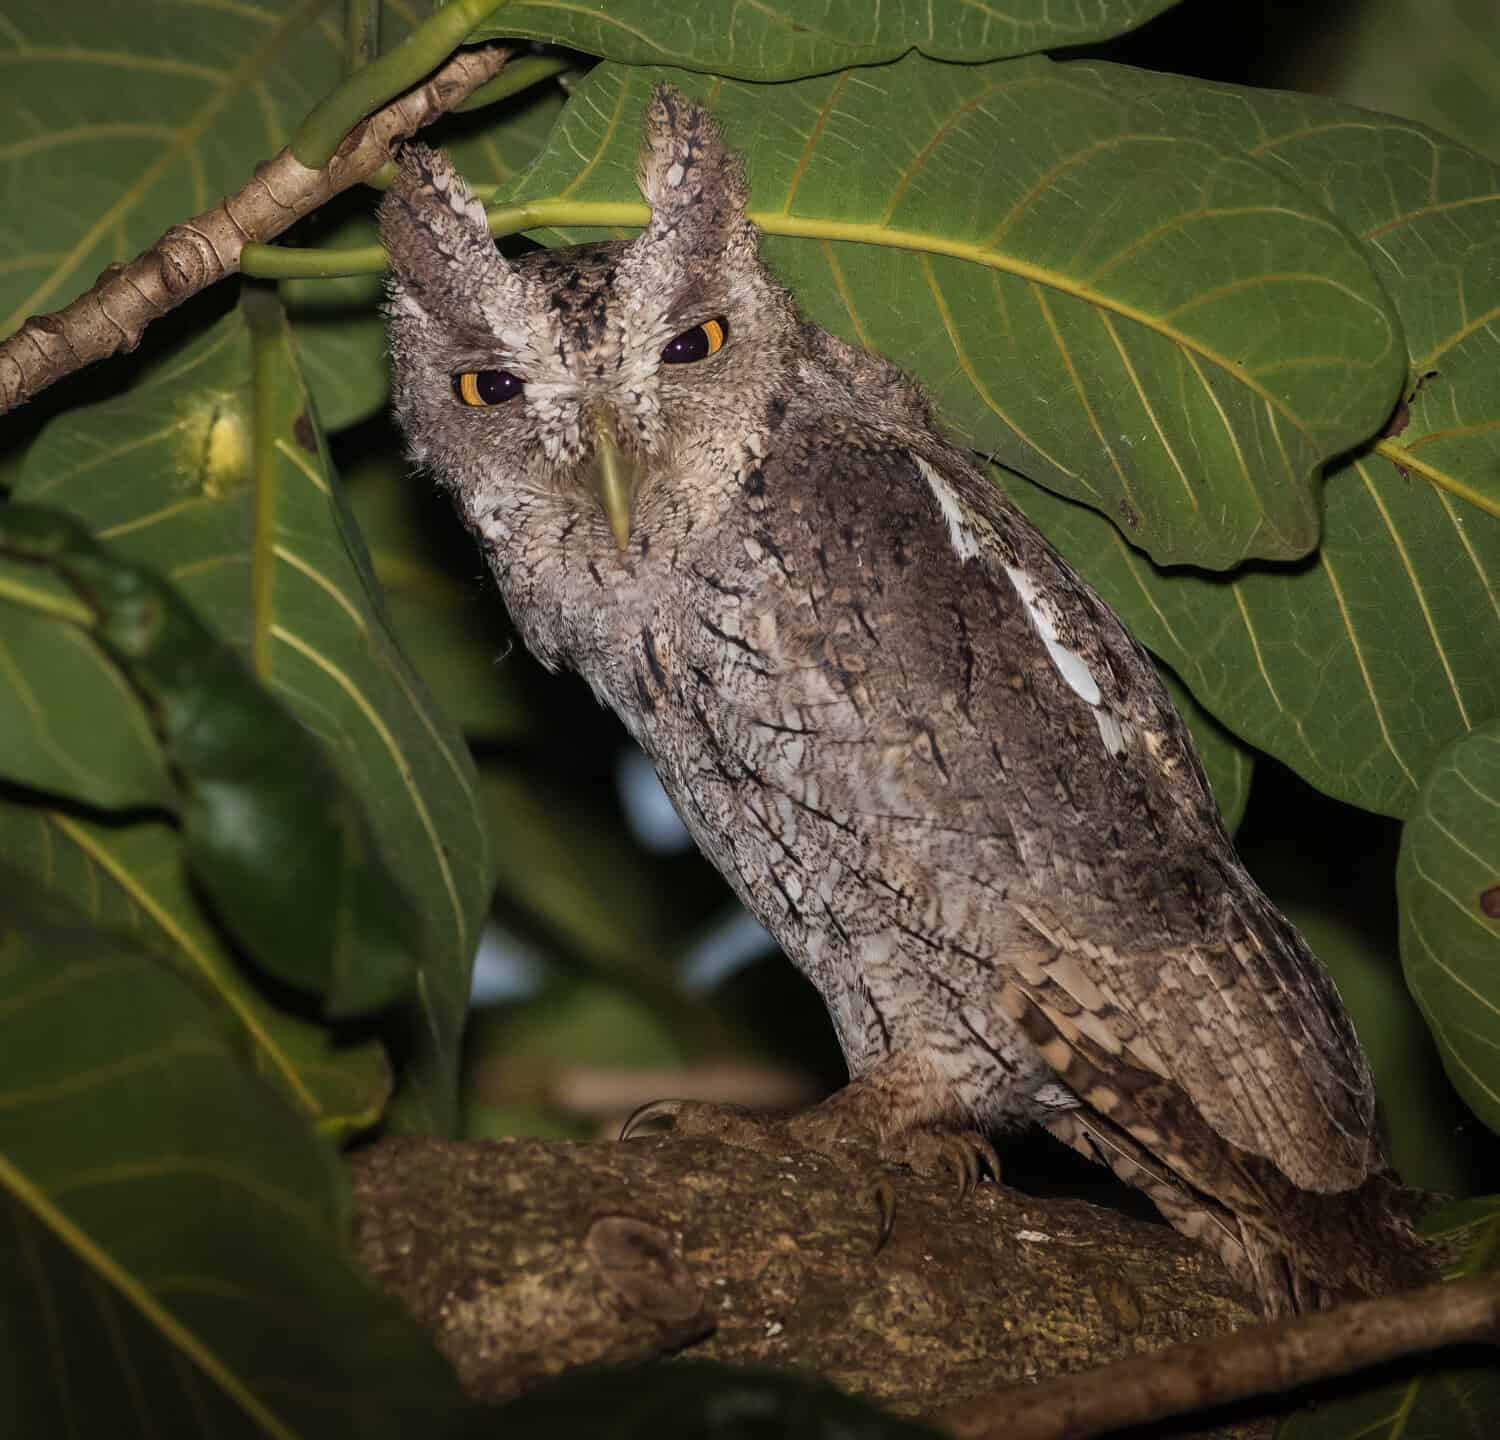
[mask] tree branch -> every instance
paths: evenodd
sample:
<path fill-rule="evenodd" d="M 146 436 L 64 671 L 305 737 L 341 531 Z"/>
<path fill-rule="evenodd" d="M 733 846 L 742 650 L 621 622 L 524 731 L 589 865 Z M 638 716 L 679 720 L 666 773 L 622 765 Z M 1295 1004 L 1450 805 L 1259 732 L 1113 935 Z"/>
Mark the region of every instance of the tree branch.
<path fill-rule="evenodd" d="M 892 1174 L 898 1205 L 891 1241 L 876 1253 L 877 1209 L 860 1201 L 849 1170 L 810 1150 L 768 1155 L 673 1135 L 618 1144 L 458 1143 L 405 1138 L 384 1140 L 352 1156 L 357 1209 L 356 1244 L 363 1265 L 428 1327 L 474 1398 L 504 1402 L 570 1368 L 626 1365 L 679 1351 L 736 1365 L 805 1370 L 900 1413 L 919 1415 L 964 1440 L 1076 1440 L 1281 1391 L 1449 1345 L 1500 1342 L 1500 1278 L 1492 1275 L 1261 1326 L 1216 1261 L 1168 1228 L 1068 1199 L 1039 1199 L 988 1183 L 968 1200 L 912 1176 Z M 1194 1435 L 1267 1437 L 1275 1421 L 1269 1414 Z"/>
<path fill-rule="evenodd" d="M 1136 1220 L 1072 1199 L 1038 1199 L 989 1183 L 962 1202 L 951 1187 L 893 1173 L 898 1208 L 891 1238 L 877 1254 L 878 1208 L 854 1199 L 861 1177 L 809 1150 L 771 1156 L 670 1134 L 616 1144 L 464 1143 L 386 1139 L 353 1155 L 358 1256 L 380 1285 L 401 1298 L 450 1359 L 471 1396 L 505 1401 L 570 1368 L 629 1364 L 680 1351 L 737 1365 L 806 1370 L 902 1413 L 930 1416 L 1002 1384 L 1070 1371 L 1245 1325 L 1252 1313 L 1215 1260 L 1164 1225 Z M 1266 1437 L 1268 1424 L 1215 1433 Z"/>
<path fill-rule="evenodd" d="M 0 345 L 0 415 L 23 404 L 55 382 L 93 362 L 136 347 L 149 323 L 236 270 L 245 244 L 267 242 L 338 193 L 367 178 L 389 160 L 393 142 L 431 123 L 497 75 L 510 53 L 500 46 L 458 51 L 419 86 L 391 102 L 352 129 L 327 164 L 315 170 L 299 163 L 288 148 L 260 166 L 246 186 L 208 211 L 168 230 L 156 243 L 129 264 L 107 267 L 90 290 L 57 312 L 32 317 Z"/>
<path fill-rule="evenodd" d="M 1357 1372 L 1386 1361 L 1460 1344 L 1500 1344 L 1500 1277 L 1486 1274 L 1401 1295 L 1349 1304 L 1332 1311 L 1243 1330 L 1237 1334 L 1172 1348 L 1030 1387 L 998 1391 L 947 1412 L 939 1418 L 953 1436 L 968 1440 L 1087 1440 L 1128 1426 L 1162 1420 Z"/>

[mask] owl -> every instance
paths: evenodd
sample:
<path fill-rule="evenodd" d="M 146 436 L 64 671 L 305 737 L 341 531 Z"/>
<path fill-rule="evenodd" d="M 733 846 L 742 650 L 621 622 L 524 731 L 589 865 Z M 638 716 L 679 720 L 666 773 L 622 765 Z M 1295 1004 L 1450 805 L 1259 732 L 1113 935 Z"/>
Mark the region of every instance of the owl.
<path fill-rule="evenodd" d="M 1379 1136 L 1371 1074 L 1331 979 L 1236 858 L 1188 734 L 1148 658 L 1111 611 L 937 424 L 929 400 L 899 368 L 808 323 L 758 255 L 742 164 L 708 110 L 663 87 L 648 105 L 640 180 L 651 221 L 639 238 L 501 258 L 478 204 L 440 152 L 410 144 L 379 216 L 392 267 L 387 311 L 395 409 L 413 457 L 445 486 L 485 555 L 519 633 L 544 666 L 577 670 L 646 752 L 694 839 L 825 1000 L 852 1076 L 843 1091 L 791 1123 L 807 1136 L 871 1136 L 883 1157 L 906 1160 L 962 1136 L 1038 1125 L 1145 1191 L 1173 1225 L 1211 1246 L 1272 1316 L 1420 1279 L 1422 1264 Z"/>

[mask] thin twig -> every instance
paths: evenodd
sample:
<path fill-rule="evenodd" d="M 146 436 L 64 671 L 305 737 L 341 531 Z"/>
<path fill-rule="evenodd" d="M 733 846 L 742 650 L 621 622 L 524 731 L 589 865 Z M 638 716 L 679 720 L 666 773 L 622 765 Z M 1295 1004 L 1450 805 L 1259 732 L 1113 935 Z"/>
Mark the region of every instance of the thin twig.
<path fill-rule="evenodd" d="M 370 116 L 442 62 L 504 0 L 454 0 L 413 31 L 405 40 L 363 67 L 319 102 L 302 122 L 288 147 L 305 168 L 321 169 L 342 149 L 346 138 L 366 116 Z"/>
<path fill-rule="evenodd" d="M 938 1418 L 948 1434 L 968 1440 L 1086 1440 L 1118 1430 L 1356 1372 L 1389 1360 L 1459 1344 L 1500 1343 L 1500 1277 L 1486 1274 L 1387 1298 L 1357 1302 L 1330 1311 L 1242 1330 L 1228 1336 L 1181 1345 L 1026 1387 L 1012 1387 L 970 1401 Z"/>
<path fill-rule="evenodd" d="M 245 244 L 270 241 L 333 196 L 370 176 L 389 160 L 391 143 L 431 123 L 499 73 L 510 53 L 502 47 L 488 46 L 458 52 L 421 84 L 355 126 L 327 164 L 318 170 L 301 165 L 287 148 L 259 167 L 249 183 L 208 211 L 168 230 L 156 243 L 130 263 L 108 267 L 90 289 L 61 310 L 27 319 L 17 332 L 0 343 L 0 415 L 23 404 L 55 382 L 93 362 L 136 347 L 149 323 L 238 269 Z"/>

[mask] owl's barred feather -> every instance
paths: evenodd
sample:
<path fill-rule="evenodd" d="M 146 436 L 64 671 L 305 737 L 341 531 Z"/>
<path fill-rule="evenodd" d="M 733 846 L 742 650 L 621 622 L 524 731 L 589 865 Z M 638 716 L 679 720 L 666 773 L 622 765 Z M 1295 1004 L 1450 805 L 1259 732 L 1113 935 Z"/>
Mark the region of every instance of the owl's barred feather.
<path fill-rule="evenodd" d="M 1379 1140 L 1372 1078 L 1331 980 L 1237 859 L 1186 731 L 1148 658 L 1110 610 L 961 450 L 942 437 L 924 395 L 899 369 L 808 324 L 757 256 L 742 170 L 708 111 L 664 87 L 649 108 L 641 184 L 653 217 L 641 238 L 502 260 L 445 158 L 412 145 L 380 215 L 393 269 L 389 316 L 397 411 L 413 449 L 448 488 L 484 550 L 518 628 L 544 664 L 576 668 L 644 746 L 695 839 L 826 1000 L 853 1077 L 827 1113 L 866 1123 L 890 1143 L 913 1131 L 1040 1124 L 1148 1193 L 1172 1224 L 1212 1246 L 1271 1314 L 1416 1281 L 1426 1273 Z M 599 498 L 599 447 L 617 448 L 630 493 Z"/>

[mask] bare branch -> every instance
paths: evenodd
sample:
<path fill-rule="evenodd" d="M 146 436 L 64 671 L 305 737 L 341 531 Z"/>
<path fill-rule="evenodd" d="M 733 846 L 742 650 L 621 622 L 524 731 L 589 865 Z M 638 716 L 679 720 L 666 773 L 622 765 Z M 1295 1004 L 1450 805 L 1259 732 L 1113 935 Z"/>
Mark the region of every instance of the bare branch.
<path fill-rule="evenodd" d="M 510 53 L 502 47 L 488 46 L 458 51 L 422 84 L 377 111 L 350 132 L 328 164 L 317 170 L 302 165 L 287 148 L 259 167 L 249 183 L 208 211 L 168 230 L 154 245 L 128 264 L 107 267 L 90 290 L 57 312 L 32 317 L 0 345 L 0 415 L 23 404 L 55 382 L 93 362 L 136 347 L 151 322 L 236 270 L 245 244 L 269 242 L 336 194 L 369 177 L 389 161 L 393 142 L 424 127 L 471 95 L 500 71 Z"/>
<path fill-rule="evenodd" d="M 954 1436 L 969 1440 L 1085 1440 L 1124 1428 L 1296 1388 L 1320 1380 L 1353 1373 L 1390 1360 L 1459 1344 L 1500 1343 L 1500 1277 L 1488 1274 L 1381 1299 L 1363 1301 L 1311 1316 L 1245 1329 L 1231 1335 L 1177 1346 L 1031 1386 L 1006 1388 L 944 1412 L 939 1421 Z"/>

